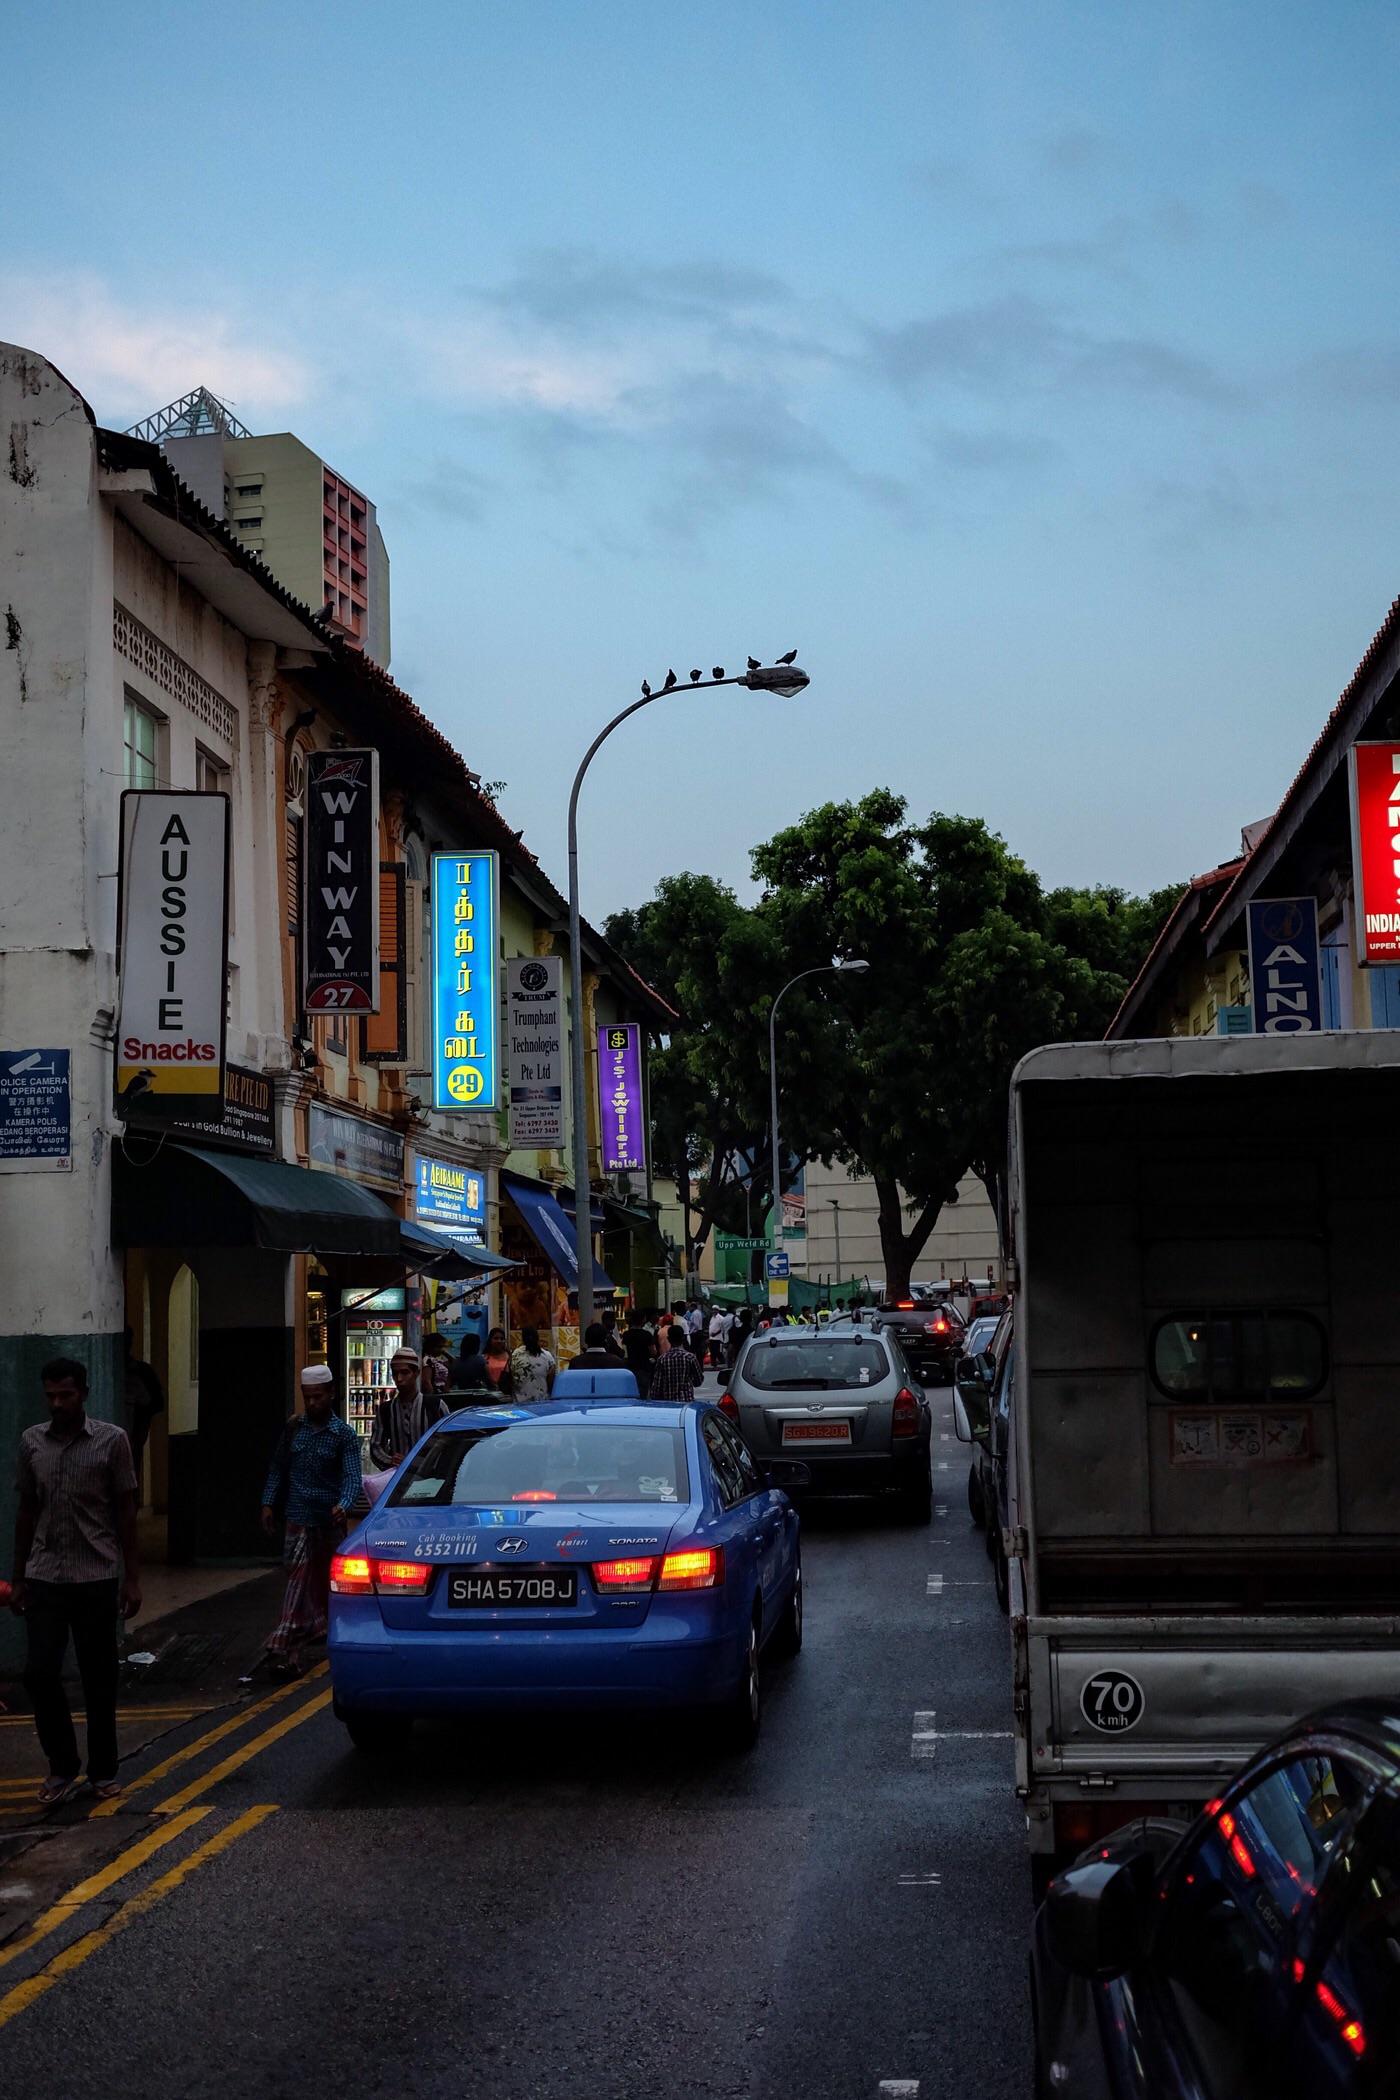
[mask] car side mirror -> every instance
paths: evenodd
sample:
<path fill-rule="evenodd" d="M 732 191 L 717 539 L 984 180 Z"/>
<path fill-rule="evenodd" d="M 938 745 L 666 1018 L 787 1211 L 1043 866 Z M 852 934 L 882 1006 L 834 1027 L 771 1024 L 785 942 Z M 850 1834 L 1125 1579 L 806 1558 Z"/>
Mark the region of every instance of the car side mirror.
<path fill-rule="evenodd" d="M 1123 1974 L 1140 1954 L 1143 1944 L 1146 1905 L 1143 1894 L 1145 1876 L 1133 1861 L 1098 1861 L 1062 1873 L 1051 1884 L 1043 1906 L 1049 1950 L 1062 1967 L 1079 1976 L 1103 1980 Z"/>
<path fill-rule="evenodd" d="M 972 1443 L 973 1437 L 967 1410 L 960 1394 L 955 1386 L 953 1396 L 953 1414 L 955 1434 L 958 1441 L 964 1443 Z"/>
<path fill-rule="evenodd" d="M 810 1468 L 804 1463 L 792 1460 L 769 1460 L 762 1469 L 768 1487 L 783 1489 L 808 1487 L 811 1483 Z"/>
<path fill-rule="evenodd" d="M 957 1420 L 960 1410 L 967 1426 L 967 1441 L 982 1441 L 990 1435 L 990 1389 L 980 1358 L 965 1356 L 958 1360 L 955 1371 L 955 1426 L 961 1439 L 963 1431 Z"/>

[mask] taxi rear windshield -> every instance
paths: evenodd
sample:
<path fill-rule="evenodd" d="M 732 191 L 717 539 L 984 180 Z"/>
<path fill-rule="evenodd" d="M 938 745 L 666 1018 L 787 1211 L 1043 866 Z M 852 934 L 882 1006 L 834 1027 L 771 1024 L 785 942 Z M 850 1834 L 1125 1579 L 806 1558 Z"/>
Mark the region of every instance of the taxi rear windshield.
<path fill-rule="evenodd" d="M 391 1506 L 461 1507 L 540 1503 L 597 1504 L 646 1502 L 675 1503 L 690 1499 L 683 1430 L 678 1427 L 532 1423 L 513 1427 L 439 1430 L 418 1452 L 387 1498 Z"/>
<path fill-rule="evenodd" d="M 888 1353 L 879 1342 L 852 1337 L 815 1337 L 795 1343 L 759 1342 L 745 1356 L 742 1372 L 745 1383 L 766 1391 L 813 1389 L 848 1390 L 874 1385 L 889 1373 Z"/>

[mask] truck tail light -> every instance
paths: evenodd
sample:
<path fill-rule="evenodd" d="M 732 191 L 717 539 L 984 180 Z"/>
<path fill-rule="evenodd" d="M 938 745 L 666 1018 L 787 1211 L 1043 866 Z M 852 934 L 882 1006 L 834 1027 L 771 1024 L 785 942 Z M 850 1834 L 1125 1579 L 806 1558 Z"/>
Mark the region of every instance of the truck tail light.
<path fill-rule="evenodd" d="M 917 1435 L 919 1426 L 919 1406 L 915 1394 L 907 1387 L 902 1387 L 895 1396 L 893 1407 L 893 1435 L 897 1438 Z"/>
<path fill-rule="evenodd" d="M 724 1580 L 724 1556 L 722 1548 L 689 1548 L 667 1553 L 663 1558 L 658 1584 L 658 1590 L 692 1590 L 721 1587 Z"/>
<path fill-rule="evenodd" d="M 422 1595 L 426 1593 L 433 1570 L 431 1564 L 393 1560 L 380 1560 L 373 1563 L 374 1586 L 380 1594 Z"/>
<path fill-rule="evenodd" d="M 657 1564 L 657 1556 L 648 1556 L 617 1559 L 592 1563 L 591 1568 L 595 1589 L 606 1592 L 623 1591 L 645 1591 L 651 1589 Z"/>
<path fill-rule="evenodd" d="M 358 1555 L 334 1555 L 331 1564 L 330 1589 L 335 1594 L 365 1595 L 374 1593 L 371 1562 L 367 1557 Z"/>

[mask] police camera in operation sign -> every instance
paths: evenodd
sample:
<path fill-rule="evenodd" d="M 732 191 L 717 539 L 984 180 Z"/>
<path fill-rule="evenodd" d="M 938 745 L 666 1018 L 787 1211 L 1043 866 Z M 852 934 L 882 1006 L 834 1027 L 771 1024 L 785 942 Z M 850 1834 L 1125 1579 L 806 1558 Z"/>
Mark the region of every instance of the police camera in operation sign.
<path fill-rule="evenodd" d="M 71 1171 L 70 1052 L 66 1049 L 32 1049 L 0 1053 L 0 1172 Z"/>

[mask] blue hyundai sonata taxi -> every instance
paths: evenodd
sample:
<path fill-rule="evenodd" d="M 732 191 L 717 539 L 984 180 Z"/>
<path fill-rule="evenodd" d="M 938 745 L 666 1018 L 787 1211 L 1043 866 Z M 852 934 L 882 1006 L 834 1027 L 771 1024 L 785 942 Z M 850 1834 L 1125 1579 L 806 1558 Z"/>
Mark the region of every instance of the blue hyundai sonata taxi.
<path fill-rule="evenodd" d="M 751 1746 L 760 1727 L 760 1657 L 771 1642 L 792 1652 L 802 1644 L 802 1593 L 798 1516 L 777 1482 L 801 1485 L 806 1468 L 788 1461 L 760 1470 L 730 1420 L 710 1404 L 542 1404 L 466 1410 L 447 1418 L 419 1443 L 332 1563 L 329 1653 L 336 1712 L 359 1749 L 383 1750 L 402 1740 L 417 1716 L 545 1709 L 714 1708 L 735 1747 Z"/>

